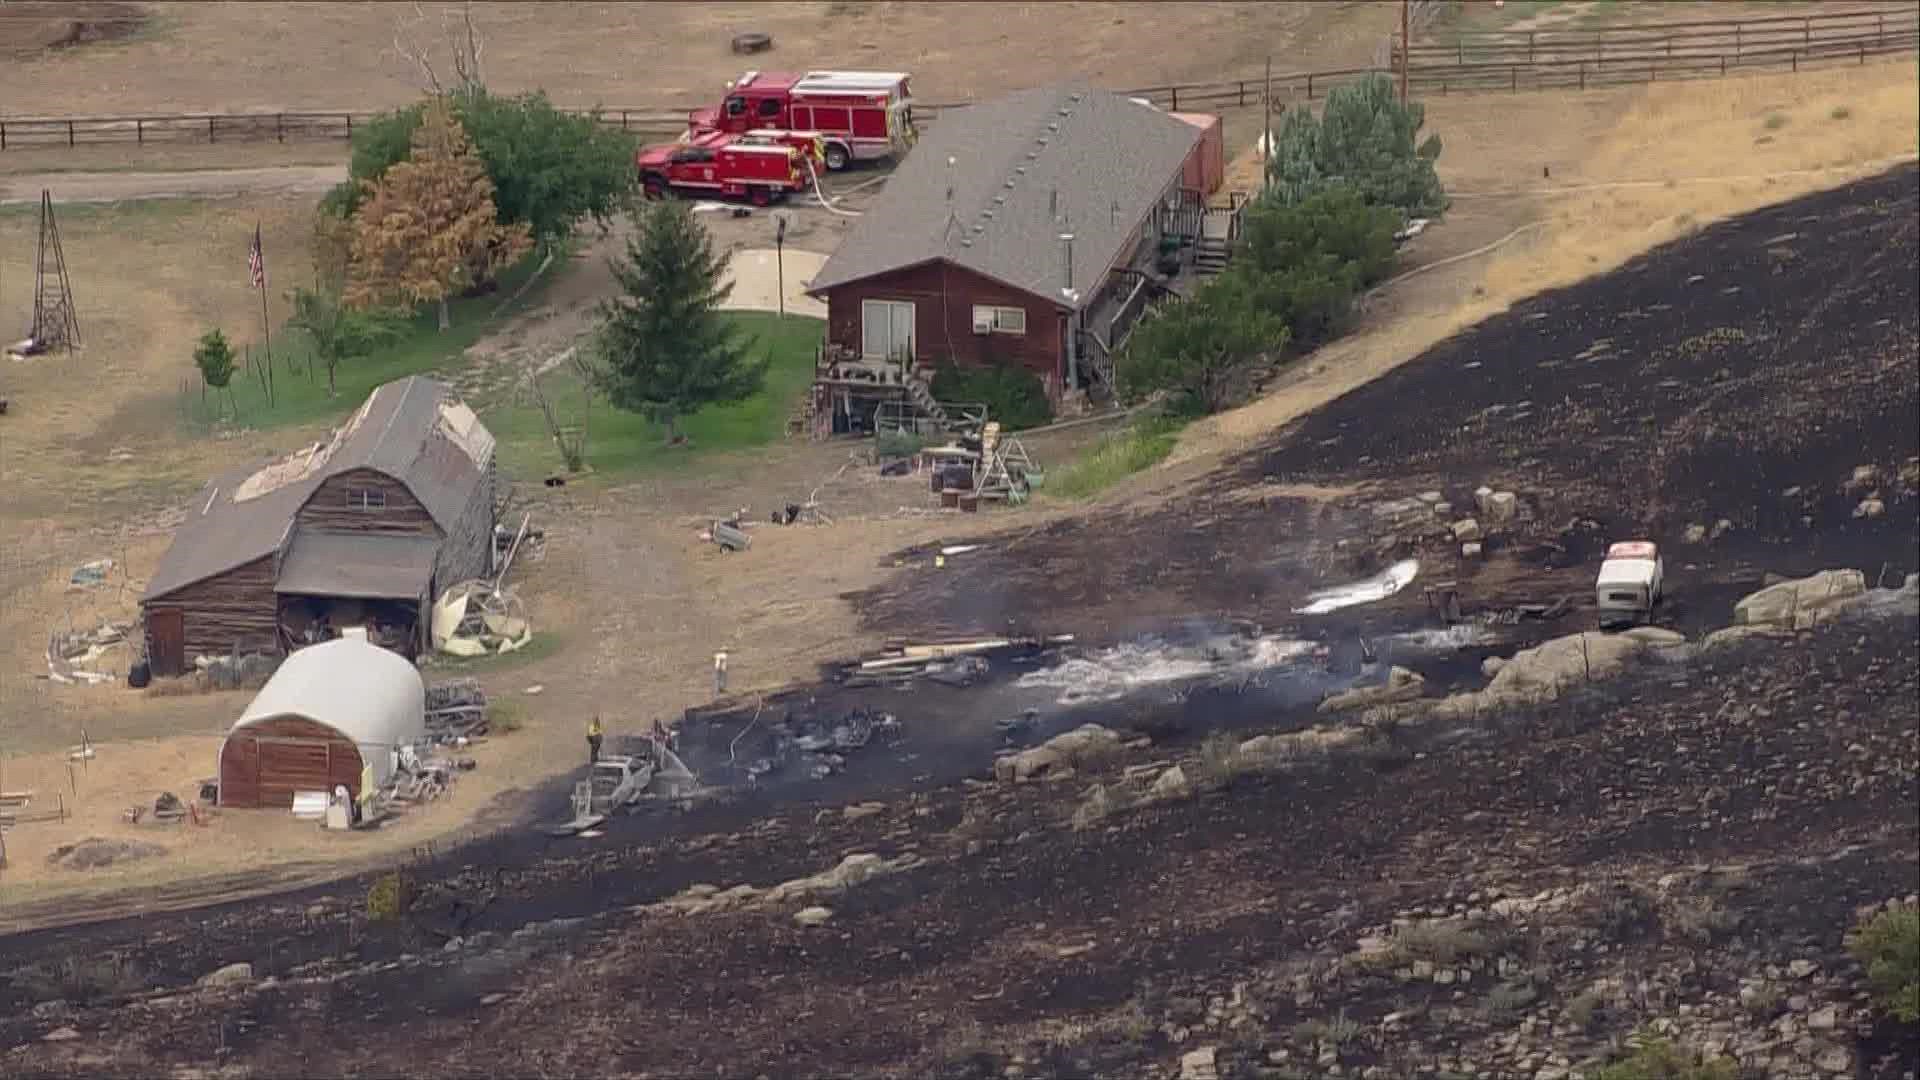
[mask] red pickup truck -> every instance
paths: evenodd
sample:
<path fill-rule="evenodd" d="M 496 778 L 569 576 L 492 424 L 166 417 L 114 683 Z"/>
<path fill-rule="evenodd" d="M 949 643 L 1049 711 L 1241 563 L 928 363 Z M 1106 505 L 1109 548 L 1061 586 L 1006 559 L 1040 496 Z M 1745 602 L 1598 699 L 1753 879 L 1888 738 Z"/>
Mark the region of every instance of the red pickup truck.
<path fill-rule="evenodd" d="M 636 166 L 644 192 L 650 198 L 661 198 L 671 193 L 748 199 L 756 205 L 765 205 L 794 192 L 803 191 L 812 185 L 814 174 L 808 165 L 821 161 L 819 136 L 806 132 L 750 132 L 737 135 L 711 132 L 689 136 L 680 141 L 643 147 L 636 155 Z"/>

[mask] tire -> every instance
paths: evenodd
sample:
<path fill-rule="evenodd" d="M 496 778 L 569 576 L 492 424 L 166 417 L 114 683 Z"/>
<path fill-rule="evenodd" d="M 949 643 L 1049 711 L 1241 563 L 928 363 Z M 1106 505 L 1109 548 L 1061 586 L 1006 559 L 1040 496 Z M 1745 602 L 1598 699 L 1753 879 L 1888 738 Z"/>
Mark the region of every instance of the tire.
<path fill-rule="evenodd" d="M 851 154 L 843 144 L 830 144 L 825 148 L 824 159 L 827 171 L 836 172 L 845 170 L 851 162 Z"/>
<path fill-rule="evenodd" d="M 773 200 L 771 189 L 765 186 L 753 186 L 749 192 L 749 199 L 754 206 L 763 207 L 770 205 Z"/>
<path fill-rule="evenodd" d="M 668 197 L 668 187 L 662 179 L 656 176 L 643 177 L 642 185 L 644 196 L 649 200 L 658 201 Z"/>

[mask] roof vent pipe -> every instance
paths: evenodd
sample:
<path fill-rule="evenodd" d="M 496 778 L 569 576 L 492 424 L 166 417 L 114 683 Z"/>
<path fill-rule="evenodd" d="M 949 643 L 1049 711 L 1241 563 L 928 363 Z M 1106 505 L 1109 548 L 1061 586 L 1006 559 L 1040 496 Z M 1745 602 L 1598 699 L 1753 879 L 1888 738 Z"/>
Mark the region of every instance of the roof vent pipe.
<path fill-rule="evenodd" d="M 1063 245 L 1063 279 L 1062 286 L 1063 290 L 1071 291 L 1073 280 L 1073 246 L 1074 234 L 1070 232 L 1061 232 L 1058 237 Z"/>

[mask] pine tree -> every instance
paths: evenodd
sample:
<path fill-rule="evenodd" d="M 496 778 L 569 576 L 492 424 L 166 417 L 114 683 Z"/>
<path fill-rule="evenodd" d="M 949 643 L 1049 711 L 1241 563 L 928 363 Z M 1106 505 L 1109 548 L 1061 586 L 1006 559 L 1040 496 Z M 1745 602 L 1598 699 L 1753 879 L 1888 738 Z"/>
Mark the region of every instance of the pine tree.
<path fill-rule="evenodd" d="M 677 419 L 701 406 L 741 401 L 761 388 L 770 358 L 749 358 L 750 344 L 718 309 L 733 287 L 722 281 L 725 260 L 714 252 L 707 235 L 683 202 L 664 201 L 645 204 L 629 212 L 632 226 L 624 257 L 613 260 L 611 270 L 624 295 L 600 305 L 601 322 L 593 343 L 595 388 L 616 408 L 640 413 L 665 426 L 669 441 L 678 441 Z"/>
<path fill-rule="evenodd" d="M 1448 204 L 1434 166 L 1443 146 L 1437 134 L 1415 142 L 1424 122 L 1424 106 L 1399 101 L 1391 78 L 1377 74 L 1330 90 L 1322 114 L 1317 118 L 1303 105 L 1289 112 L 1280 125 L 1268 163 L 1272 196 L 1282 203 L 1297 203 L 1336 185 L 1354 188 L 1370 205 L 1395 207 L 1410 216 L 1438 216 Z"/>
<path fill-rule="evenodd" d="M 344 299 L 353 308 L 370 308 L 398 302 L 410 304 L 438 303 L 440 329 L 449 327 L 448 298 L 522 257 L 532 244 L 526 224 L 508 226 L 498 223 L 492 184 L 446 99 L 432 102 L 412 137 L 410 158 L 389 168 L 377 182 L 368 182 L 365 197 L 354 214 L 350 276 Z"/>

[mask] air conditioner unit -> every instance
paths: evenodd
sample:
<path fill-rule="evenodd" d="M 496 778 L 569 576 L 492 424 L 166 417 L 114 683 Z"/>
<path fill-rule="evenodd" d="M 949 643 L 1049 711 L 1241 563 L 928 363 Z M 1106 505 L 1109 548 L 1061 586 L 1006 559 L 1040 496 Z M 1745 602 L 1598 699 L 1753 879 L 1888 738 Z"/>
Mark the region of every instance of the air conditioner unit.
<path fill-rule="evenodd" d="M 972 327 L 975 334 L 988 334 L 993 330 L 994 317 L 991 308 L 976 308 L 973 312 L 973 320 Z"/>

